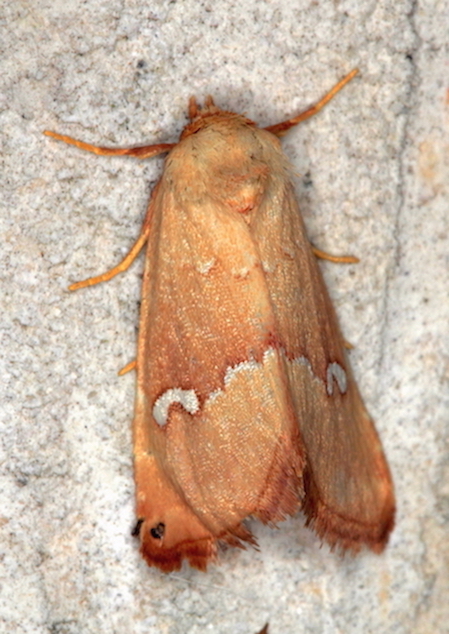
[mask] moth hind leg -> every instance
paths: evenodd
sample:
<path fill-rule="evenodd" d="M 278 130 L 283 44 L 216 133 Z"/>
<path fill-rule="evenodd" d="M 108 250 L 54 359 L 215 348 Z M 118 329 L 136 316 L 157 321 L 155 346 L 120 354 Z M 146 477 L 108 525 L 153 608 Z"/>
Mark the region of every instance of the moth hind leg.
<path fill-rule="evenodd" d="M 116 266 L 104 273 L 73 284 L 69 286 L 69 291 L 74 291 L 108 281 L 120 273 L 124 272 L 130 267 L 145 244 L 148 238 L 150 227 L 148 223 L 147 227 L 144 227 L 141 234 L 131 249 L 122 261 Z M 129 371 L 126 368 L 125 371 Z"/>
<path fill-rule="evenodd" d="M 338 256 L 330 254 L 311 245 L 312 250 L 314 254 L 317 258 L 339 264 L 355 264 L 360 262 L 359 258 L 355 256 L 349 255 Z"/>

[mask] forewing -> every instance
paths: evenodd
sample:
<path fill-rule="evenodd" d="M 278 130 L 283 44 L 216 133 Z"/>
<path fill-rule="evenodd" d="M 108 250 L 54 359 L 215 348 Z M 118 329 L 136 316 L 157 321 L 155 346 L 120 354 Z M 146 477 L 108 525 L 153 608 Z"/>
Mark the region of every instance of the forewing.
<path fill-rule="evenodd" d="M 284 183 L 275 194 L 283 213 L 273 215 L 271 202 L 261 207 L 251 226 L 254 241 L 258 244 L 278 328 L 280 345 L 285 349 L 286 364 L 295 410 L 306 452 L 306 466 L 304 474 L 305 498 L 304 509 L 309 521 L 318 533 L 331 544 L 358 550 L 364 543 L 377 552 L 383 549 L 394 523 L 394 500 L 391 476 L 373 423 L 362 401 L 348 363 L 336 316 L 315 257 L 312 253 L 291 185 Z"/>
<path fill-rule="evenodd" d="M 301 501 L 302 449 L 282 352 L 276 346 L 276 321 L 258 251 L 242 209 L 256 208 L 266 188 L 266 168 L 254 159 L 240 165 L 237 180 L 228 174 L 219 185 L 220 196 L 211 195 L 211 188 L 223 172 L 210 176 L 211 159 L 204 174 L 198 174 L 199 167 L 191 147 L 186 153 L 183 144 L 174 149 L 153 199 L 153 224 L 149 241 L 144 278 L 137 364 L 138 392 L 134 425 L 137 505 L 143 553 L 149 563 L 168 571 L 179 567 L 184 557 L 201 569 L 215 556 L 217 538 L 235 545 L 252 538 L 240 522 L 251 514 L 266 522 L 276 522 L 297 509 Z M 216 148 L 224 134 L 207 142 Z"/>

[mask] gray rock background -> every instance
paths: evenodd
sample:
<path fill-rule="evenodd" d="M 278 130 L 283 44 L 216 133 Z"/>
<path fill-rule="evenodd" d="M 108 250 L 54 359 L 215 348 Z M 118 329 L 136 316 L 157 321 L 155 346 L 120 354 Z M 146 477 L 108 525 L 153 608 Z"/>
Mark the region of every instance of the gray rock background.
<path fill-rule="evenodd" d="M 0 2 L 1 242 L 0 493 L 0 630 L 7 633 L 253 634 L 270 620 L 270 633 L 433 633 L 449 631 L 448 448 L 449 392 L 448 129 L 448 2 L 377 2 L 233 1 L 118 1 L 9 3 Z M 351 353 L 355 373 L 382 438 L 394 474 L 398 502 L 397 525 L 385 554 L 339 558 L 303 526 L 303 517 L 292 518 L 274 530 L 252 522 L 261 550 L 226 550 L 206 575 L 189 569 L 168 576 L 146 567 L 130 534 L 134 521 L 130 423 L 133 409 L 134 375 L 117 378 L 116 371 L 134 357 L 142 261 L 108 284 L 71 294 L 66 290 L 69 283 L 103 271 L 117 263 L 137 237 L 150 191 L 161 172 L 162 161 L 95 157 L 42 136 L 48 128 L 95 143 L 122 146 L 175 140 L 186 121 L 187 97 L 212 94 L 221 107 L 245 113 L 264 126 L 282 120 L 312 104 L 355 65 L 362 73 L 320 115 L 289 133 L 283 145 L 297 172 L 297 192 L 313 243 L 331 252 L 360 255 L 359 266 L 322 265 L 348 340 L 356 346 Z"/>

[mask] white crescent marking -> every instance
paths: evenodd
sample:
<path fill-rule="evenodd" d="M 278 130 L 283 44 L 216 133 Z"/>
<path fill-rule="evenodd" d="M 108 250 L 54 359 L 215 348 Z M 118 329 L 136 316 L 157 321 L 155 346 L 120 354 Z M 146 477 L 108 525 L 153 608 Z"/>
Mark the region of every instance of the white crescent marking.
<path fill-rule="evenodd" d="M 186 390 L 179 388 L 172 388 L 165 391 L 155 402 L 153 408 L 153 416 L 157 423 L 161 427 L 166 425 L 168 421 L 169 410 L 171 405 L 177 403 L 181 404 L 188 413 L 192 415 L 199 411 L 199 401 L 194 389 Z"/>
<path fill-rule="evenodd" d="M 347 376 L 345 371 L 341 365 L 336 362 L 332 362 L 334 363 L 330 363 L 327 369 L 327 392 L 330 397 L 333 393 L 334 387 L 334 378 L 336 382 L 339 390 L 341 394 L 345 394 L 347 390 Z"/>

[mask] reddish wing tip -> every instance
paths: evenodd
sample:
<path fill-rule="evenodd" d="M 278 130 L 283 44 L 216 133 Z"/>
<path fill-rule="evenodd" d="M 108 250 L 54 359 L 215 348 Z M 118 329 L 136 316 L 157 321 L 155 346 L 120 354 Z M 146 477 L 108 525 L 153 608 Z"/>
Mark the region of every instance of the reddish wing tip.
<path fill-rule="evenodd" d="M 166 573 L 181 569 L 184 559 L 193 567 L 203 572 L 207 570 L 208 564 L 217 561 L 217 543 L 221 542 L 236 547 L 245 548 L 246 542 L 257 548 L 257 542 L 250 532 L 241 524 L 218 536 L 211 535 L 194 539 L 185 539 L 175 542 L 173 546 L 165 546 L 163 538 L 163 528 L 158 536 L 158 525 L 149 530 L 146 521 L 139 519 L 133 532 L 134 537 L 140 535 L 141 543 L 141 553 L 148 565 L 156 567 Z"/>
<path fill-rule="evenodd" d="M 151 537 L 148 531 L 141 533 L 141 552 L 148 565 L 156 567 L 165 572 L 179 571 L 185 558 L 192 567 L 196 568 L 201 571 L 206 571 L 208 563 L 215 561 L 217 548 L 215 540 L 211 538 L 206 538 L 193 541 L 186 541 L 179 543 L 174 547 L 170 548 L 165 547 L 156 540 Z"/>
<path fill-rule="evenodd" d="M 395 519 L 395 506 L 392 494 L 385 502 L 383 511 L 375 521 L 369 522 L 363 522 L 353 518 L 341 516 L 317 501 L 310 503 L 310 498 L 306 498 L 303 510 L 307 517 L 306 525 L 311 527 L 319 536 L 329 544 L 331 548 L 353 551 L 355 553 L 359 552 L 363 546 L 367 547 L 377 554 L 381 553 L 385 548 L 394 525 Z"/>

